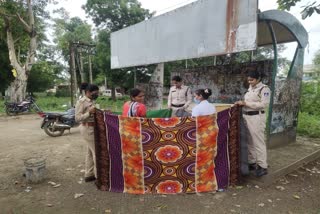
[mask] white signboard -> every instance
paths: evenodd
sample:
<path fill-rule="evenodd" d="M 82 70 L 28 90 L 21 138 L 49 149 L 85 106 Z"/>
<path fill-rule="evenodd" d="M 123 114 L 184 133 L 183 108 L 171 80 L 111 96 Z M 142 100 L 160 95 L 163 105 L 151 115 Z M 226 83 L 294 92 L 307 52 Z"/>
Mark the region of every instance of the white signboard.
<path fill-rule="evenodd" d="M 257 0 L 200 0 L 172 11 L 118 31 L 111 34 L 111 69 L 151 64 L 201 57 L 218 55 L 256 49 L 257 27 Z"/>

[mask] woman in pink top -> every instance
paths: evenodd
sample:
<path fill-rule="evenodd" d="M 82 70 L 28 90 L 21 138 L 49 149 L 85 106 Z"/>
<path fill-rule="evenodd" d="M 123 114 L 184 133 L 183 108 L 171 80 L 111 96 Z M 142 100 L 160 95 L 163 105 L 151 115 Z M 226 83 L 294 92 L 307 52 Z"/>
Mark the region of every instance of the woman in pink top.
<path fill-rule="evenodd" d="M 144 92 L 136 88 L 132 88 L 130 92 L 130 97 L 131 101 L 126 102 L 123 107 L 123 111 L 122 116 L 133 117 L 146 117 L 146 106 L 143 104 L 145 95 L 144 96 Z"/>

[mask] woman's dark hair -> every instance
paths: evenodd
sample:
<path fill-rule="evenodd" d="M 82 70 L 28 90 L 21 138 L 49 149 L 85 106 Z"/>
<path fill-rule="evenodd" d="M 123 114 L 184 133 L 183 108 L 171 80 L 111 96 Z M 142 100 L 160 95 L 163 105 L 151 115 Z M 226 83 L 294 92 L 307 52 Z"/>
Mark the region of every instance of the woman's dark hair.
<path fill-rule="evenodd" d="M 91 92 L 95 91 L 99 91 L 99 87 L 96 85 L 92 84 L 88 84 L 85 90 L 87 93 L 87 91 Z"/>
<path fill-rule="evenodd" d="M 130 97 L 131 99 L 139 95 L 142 91 L 140 89 L 134 88 L 130 90 Z"/>
<path fill-rule="evenodd" d="M 173 76 L 172 78 L 172 82 L 173 81 L 181 82 L 182 80 L 183 79 L 179 76 Z"/>
<path fill-rule="evenodd" d="M 201 95 L 203 98 L 203 99 L 207 100 L 212 94 L 212 90 L 208 88 L 204 89 L 199 89 L 195 91 L 195 94 L 199 96 Z"/>
<path fill-rule="evenodd" d="M 250 70 L 247 74 L 247 76 L 255 79 L 260 80 L 262 79 L 264 75 L 260 72 L 257 70 Z"/>

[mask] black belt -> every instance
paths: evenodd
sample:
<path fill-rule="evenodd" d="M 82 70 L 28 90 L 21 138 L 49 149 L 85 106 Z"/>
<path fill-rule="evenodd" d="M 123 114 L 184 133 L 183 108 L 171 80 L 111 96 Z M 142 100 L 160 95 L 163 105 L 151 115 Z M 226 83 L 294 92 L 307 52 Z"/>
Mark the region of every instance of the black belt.
<path fill-rule="evenodd" d="M 248 115 L 257 115 L 261 113 L 262 114 L 266 113 L 264 112 L 266 111 L 250 111 L 246 112 L 243 112 L 243 114 Z"/>
<path fill-rule="evenodd" d="M 180 107 L 182 107 L 186 104 L 174 105 L 176 104 L 171 104 L 171 106 L 179 108 Z"/>

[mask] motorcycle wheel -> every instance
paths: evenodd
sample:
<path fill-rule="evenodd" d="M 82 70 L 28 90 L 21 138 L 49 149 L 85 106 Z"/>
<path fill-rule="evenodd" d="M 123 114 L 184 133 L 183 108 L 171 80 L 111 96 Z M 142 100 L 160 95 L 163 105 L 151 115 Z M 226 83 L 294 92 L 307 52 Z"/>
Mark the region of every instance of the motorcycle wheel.
<path fill-rule="evenodd" d="M 13 110 L 15 109 L 8 107 L 6 107 L 6 114 L 9 116 L 16 116 L 17 114 L 17 112 Z"/>
<path fill-rule="evenodd" d="M 47 121 L 44 125 L 44 127 L 43 128 L 46 134 L 52 137 L 56 137 L 60 136 L 64 133 L 64 129 L 54 129 L 53 127 L 55 123 L 55 121 Z"/>

